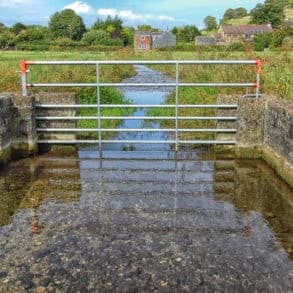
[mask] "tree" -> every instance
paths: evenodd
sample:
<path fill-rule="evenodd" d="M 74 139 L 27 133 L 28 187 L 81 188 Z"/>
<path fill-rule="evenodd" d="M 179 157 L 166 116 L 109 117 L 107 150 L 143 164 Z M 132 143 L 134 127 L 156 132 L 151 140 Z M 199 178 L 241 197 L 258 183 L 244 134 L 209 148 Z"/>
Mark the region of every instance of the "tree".
<path fill-rule="evenodd" d="M 48 29 L 45 27 L 38 25 L 30 25 L 32 26 L 27 26 L 27 28 L 22 30 L 15 38 L 16 42 L 22 42 L 35 41 L 39 41 L 44 40 L 48 38 Z"/>
<path fill-rule="evenodd" d="M 196 26 L 192 25 L 187 25 L 181 28 L 175 27 L 172 29 L 172 33 L 176 34 L 177 41 L 180 42 L 189 43 L 194 42 L 195 35 L 196 36 L 202 35 L 201 34 L 199 30 Z"/>
<path fill-rule="evenodd" d="M 0 22 L 0 33 L 6 30 L 7 29 L 5 25 L 6 24 L 4 24 Z"/>
<path fill-rule="evenodd" d="M 112 39 L 110 33 L 106 32 L 105 30 L 99 29 L 91 29 L 89 32 L 85 33 L 82 39 L 83 42 L 87 45 L 94 45 L 113 46 L 122 46 L 123 44 L 121 40 L 119 39 Z"/>
<path fill-rule="evenodd" d="M 251 14 L 252 18 L 251 23 L 262 24 L 271 23 L 274 28 L 278 27 L 280 25 L 284 22 L 285 17 L 284 13 L 284 9 L 288 4 L 289 6 L 289 0 L 267 0 L 262 4 L 258 4 L 251 10 Z"/>
<path fill-rule="evenodd" d="M 279 30 L 275 30 L 272 34 L 271 45 L 272 48 L 276 48 L 282 46 L 283 42 L 284 38 L 285 40 L 286 34 L 287 34 L 286 29 L 283 28 Z"/>
<path fill-rule="evenodd" d="M 51 34 L 53 38 L 68 38 L 72 40 L 80 40 L 85 32 L 86 32 L 86 28 L 84 24 L 83 19 L 74 12 L 74 11 L 70 9 L 66 9 L 60 12 L 57 12 L 51 16 L 49 23 L 49 29 Z"/>
<path fill-rule="evenodd" d="M 248 13 L 246 9 L 242 7 L 237 7 L 239 8 L 231 9 L 227 9 L 224 14 L 222 20 L 221 18 L 221 23 L 225 23 L 227 20 L 240 18 L 244 17 L 248 15 Z"/>
<path fill-rule="evenodd" d="M 16 35 L 20 34 L 19 33 L 27 28 L 25 25 L 19 22 L 16 23 L 12 26 L 10 30 L 12 30 L 10 31 Z"/>
<path fill-rule="evenodd" d="M 205 27 L 207 31 L 209 31 L 216 30 L 217 28 L 217 22 L 215 17 L 211 16 L 207 16 L 204 20 Z"/>
<path fill-rule="evenodd" d="M 124 26 L 121 32 L 123 42 L 124 46 L 132 46 L 134 41 L 134 36 L 135 30 L 134 28 L 130 26 L 126 26 L 125 28 Z"/>
<path fill-rule="evenodd" d="M 15 38 L 14 34 L 13 34 L 7 30 L 6 30 L 0 33 L 0 48 L 3 49 L 7 49 L 11 46 L 15 45 Z"/>
<path fill-rule="evenodd" d="M 262 33 L 255 36 L 253 40 L 253 47 L 255 51 L 262 51 L 266 48 L 270 48 L 269 47 L 271 44 L 272 33 L 269 33 L 265 32 L 267 33 Z"/>
<path fill-rule="evenodd" d="M 123 26 L 122 27 L 123 22 L 117 15 L 113 18 L 110 16 L 107 17 L 105 21 L 98 19 L 94 24 L 92 27 L 92 29 L 98 30 L 102 30 L 106 31 L 110 34 L 112 38 L 121 38 L 121 34 Z"/>
<path fill-rule="evenodd" d="M 137 28 L 139 31 L 154 32 L 158 32 L 159 30 L 158 28 L 154 28 L 150 25 L 146 24 L 141 24 L 143 25 L 138 25 Z"/>
<path fill-rule="evenodd" d="M 235 9 L 234 10 L 234 18 L 240 18 L 244 17 L 248 15 L 248 13 L 246 9 L 242 7 L 240 7 Z"/>

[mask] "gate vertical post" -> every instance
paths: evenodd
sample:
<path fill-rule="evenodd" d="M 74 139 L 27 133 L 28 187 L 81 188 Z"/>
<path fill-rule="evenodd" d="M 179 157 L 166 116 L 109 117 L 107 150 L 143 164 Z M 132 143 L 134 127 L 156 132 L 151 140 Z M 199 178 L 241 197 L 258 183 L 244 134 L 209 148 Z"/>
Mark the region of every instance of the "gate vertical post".
<path fill-rule="evenodd" d="M 176 119 L 175 122 L 175 150 L 177 153 L 178 149 L 178 109 L 179 91 L 179 63 L 177 60 L 176 65 L 176 88 L 175 105 L 176 103 L 175 112 Z"/>
<path fill-rule="evenodd" d="M 262 60 L 258 59 L 256 61 L 256 98 L 259 98 L 260 90 L 260 81 L 261 67 L 262 63 L 261 65 L 261 61 Z"/>
<path fill-rule="evenodd" d="M 27 85 L 27 65 L 25 60 L 23 60 L 20 62 L 20 66 L 21 82 L 22 96 L 28 96 Z"/>
<path fill-rule="evenodd" d="M 101 132 L 101 109 L 100 105 L 101 101 L 100 96 L 100 65 L 97 61 L 96 66 L 96 80 L 97 86 L 96 84 L 97 96 L 97 106 L 98 124 L 98 133 L 99 149 L 100 159 L 102 156 L 102 144 L 101 139 L 102 141 Z"/>

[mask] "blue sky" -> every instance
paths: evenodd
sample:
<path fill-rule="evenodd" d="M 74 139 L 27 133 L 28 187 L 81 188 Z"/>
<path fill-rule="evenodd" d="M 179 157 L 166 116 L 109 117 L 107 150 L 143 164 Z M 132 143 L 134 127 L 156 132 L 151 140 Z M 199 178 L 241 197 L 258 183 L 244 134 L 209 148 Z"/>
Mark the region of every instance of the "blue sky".
<path fill-rule="evenodd" d="M 87 26 L 89 26 L 98 18 L 103 19 L 108 15 L 115 16 L 116 14 L 122 19 L 124 24 L 136 26 L 145 23 L 164 29 L 187 24 L 195 25 L 201 28 L 203 27 L 203 19 L 208 15 L 214 16 L 219 20 L 228 8 L 244 7 L 249 10 L 253 8 L 258 3 L 263 3 L 265 0 L 101 0 L 97 1 L 91 0 L 78 1 L 62 0 L 0 0 L 0 21 L 9 26 L 17 22 L 22 22 L 26 24 L 40 24 L 47 25 L 50 17 L 54 12 L 59 11 L 65 8 L 71 8 L 78 14 L 82 16 Z"/>

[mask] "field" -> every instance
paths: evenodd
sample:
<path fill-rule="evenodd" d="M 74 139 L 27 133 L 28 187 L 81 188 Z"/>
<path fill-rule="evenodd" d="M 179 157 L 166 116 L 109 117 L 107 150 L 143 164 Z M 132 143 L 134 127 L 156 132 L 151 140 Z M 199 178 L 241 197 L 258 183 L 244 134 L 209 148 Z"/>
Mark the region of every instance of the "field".
<path fill-rule="evenodd" d="M 293 52 L 232 52 L 152 52 L 145 54 L 135 54 L 126 50 L 115 52 L 80 53 L 76 52 L 17 52 L 13 51 L 0 53 L 0 92 L 20 92 L 20 78 L 17 72 L 19 65 L 19 61 L 23 59 L 30 60 L 115 60 L 172 59 L 184 60 L 221 59 L 255 59 L 259 58 L 263 61 L 263 65 L 261 89 L 262 93 L 275 95 L 283 99 L 293 100 Z M 35 66 L 30 68 L 29 79 L 36 82 L 87 82 L 95 80 L 95 68 L 92 66 L 66 66 L 58 67 L 54 66 L 48 67 L 39 67 Z M 181 71 L 180 78 L 185 81 L 191 81 L 210 80 L 217 81 L 242 80 L 246 78 L 254 80 L 254 70 L 247 70 L 247 68 L 236 68 L 232 67 L 228 68 L 224 66 L 215 68 L 211 67 L 187 68 Z M 134 74 L 133 69 L 128 66 L 106 66 L 101 69 L 102 80 L 110 82 L 117 81 Z M 160 68 L 170 74 L 174 74 L 171 68 Z"/>

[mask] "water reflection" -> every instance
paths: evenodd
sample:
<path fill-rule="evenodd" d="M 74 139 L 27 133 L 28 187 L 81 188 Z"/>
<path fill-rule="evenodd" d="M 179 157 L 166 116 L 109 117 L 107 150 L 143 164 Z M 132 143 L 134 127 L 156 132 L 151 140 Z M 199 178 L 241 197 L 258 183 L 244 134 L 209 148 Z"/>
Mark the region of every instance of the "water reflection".
<path fill-rule="evenodd" d="M 179 152 L 177 162 L 172 152 L 161 151 L 145 152 L 105 152 L 105 159 L 99 161 L 97 152 L 85 150 L 79 152 L 79 159 L 73 157 L 65 158 L 45 156 L 33 160 L 28 159 L 12 164 L 1 173 L 1 220 L 3 225 L 0 229 L 0 289 L 5 291 L 34 290 L 38 287 L 43 287 L 50 291 L 127 291 L 132 290 L 145 291 L 151 288 L 192 292 L 197 289 L 204 291 L 240 291 L 244 289 L 286 291 L 292 289 L 292 262 L 288 259 L 292 246 L 292 190 L 275 176 L 266 165 L 259 161 L 219 160 L 202 160 L 200 151 Z"/>
<path fill-rule="evenodd" d="M 293 190 L 279 178 L 263 161 L 257 160 L 251 160 L 247 161 L 243 160 L 230 161 L 218 162 L 215 163 L 215 199 L 231 202 L 237 209 L 245 214 L 248 214 L 253 211 L 260 213 L 262 216 L 270 225 L 287 250 L 293 260 L 293 208 L 292 204 L 293 200 Z M 253 231 L 253 227 L 249 228 Z"/>
<path fill-rule="evenodd" d="M 16 211 L 23 209 L 35 209 L 39 207 L 43 201 L 49 199 L 67 201 L 78 200 L 80 197 L 81 186 L 80 185 L 79 164 L 76 156 L 68 157 L 65 161 L 60 158 L 48 155 L 43 155 L 38 158 L 32 159 L 26 159 L 10 163 L 9 167 L 0 169 L 0 225 L 4 225 L 9 223 Z"/>

